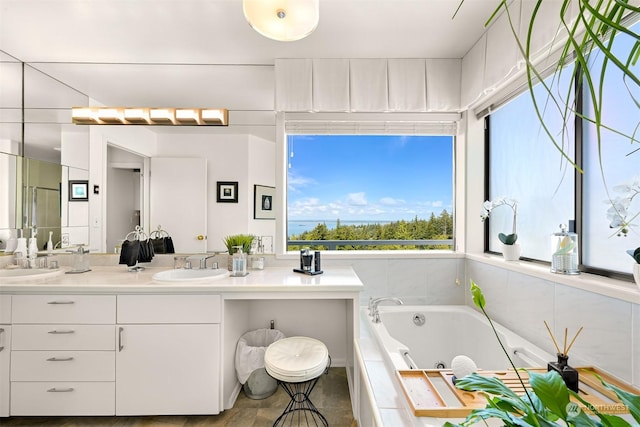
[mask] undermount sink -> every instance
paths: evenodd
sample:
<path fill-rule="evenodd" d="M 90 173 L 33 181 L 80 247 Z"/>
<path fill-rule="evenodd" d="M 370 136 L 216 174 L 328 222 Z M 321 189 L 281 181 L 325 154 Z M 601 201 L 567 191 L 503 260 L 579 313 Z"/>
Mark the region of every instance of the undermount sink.
<path fill-rule="evenodd" d="M 152 280 L 160 282 L 194 282 L 198 281 L 200 282 L 218 279 L 229 276 L 229 271 L 225 269 L 172 269 L 159 272 L 153 275 Z"/>
<path fill-rule="evenodd" d="M 59 268 L 55 269 L 26 269 L 16 268 L 10 269 L 6 268 L 4 269 L 0 269 L 0 282 L 12 281 L 37 279 L 53 277 L 62 274 L 63 270 Z"/>

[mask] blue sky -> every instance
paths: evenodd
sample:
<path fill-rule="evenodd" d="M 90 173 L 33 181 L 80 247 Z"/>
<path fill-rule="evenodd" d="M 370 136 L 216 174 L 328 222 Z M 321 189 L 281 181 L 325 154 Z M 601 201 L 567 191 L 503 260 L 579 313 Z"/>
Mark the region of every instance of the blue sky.
<path fill-rule="evenodd" d="M 452 212 L 453 137 L 444 136 L 296 135 L 289 136 L 288 151 L 294 155 L 288 158 L 291 166 L 288 170 L 288 220 L 387 220 L 412 219 L 416 216 L 428 219 L 433 211 L 437 215 L 444 209 Z"/>

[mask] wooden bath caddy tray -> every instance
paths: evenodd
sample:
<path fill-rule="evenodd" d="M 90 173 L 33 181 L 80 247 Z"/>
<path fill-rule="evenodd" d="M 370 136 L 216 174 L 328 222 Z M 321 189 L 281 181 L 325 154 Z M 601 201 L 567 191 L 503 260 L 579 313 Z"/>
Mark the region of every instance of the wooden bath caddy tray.
<path fill-rule="evenodd" d="M 425 370 L 400 370 L 396 371 L 399 380 L 405 395 L 415 415 L 420 416 L 451 418 L 465 418 L 473 409 L 485 407 L 487 402 L 482 392 L 470 392 L 458 389 L 454 386 L 452 381 L 453 375 L 451 370 L 427 369 Z M 579 393 L 582 398 L 603 412 L 611 414 L 621 414 L 628 413 L 628 408 L 618 400 L 614 393 L 603 386 L 596 376 L 597 375 L 608 383 L 635 394 L 640 394 L 640 391 L 628 385 L 593 367 L 577 367 L 579 374 Z M 524 394 L 524 390 L 514 371 L 510 369 L 501 371 L 487 371 L 479 370 L 478 374 L 490 377 L 497 377 L 516 393 L 520 395 Z M 437 390 L 438 385 L 445 395 L 450 393 L 455 397 L 448 404 L 442 394 Z M 526 368 L 527 370 L 542 373 L 547 372 L 546 368 Z M 524 382 L 528 387 L 528 373 L 520 371 Z M 590 411 L 578 402 L 585 412 Z"/>

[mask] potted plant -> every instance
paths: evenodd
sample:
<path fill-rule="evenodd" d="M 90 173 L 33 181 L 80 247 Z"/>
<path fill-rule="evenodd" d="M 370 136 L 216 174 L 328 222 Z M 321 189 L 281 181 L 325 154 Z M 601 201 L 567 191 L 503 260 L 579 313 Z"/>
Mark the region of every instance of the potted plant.
<path fill-rule="evenodd" d="M 462 390 L 485 393 L 487 400 L 487 407 L 475 410 L 460 424 L 444 423 L 444 427 L 464 427 L 484 423 L 491 419 L 499 420 L 505 426 L 538 426 L 551 427 L 570 426 L 591 427 L 610 426 L 631 427 L 631 423 L 616 415 L 602 413 L 583 399 L 579 394 L 569 389 L 557 371 L 552 370 L 542 374 L 528 371 L 530 389 L 524 386 L 524 382 L 504 346 L 490 318 L 485 310 L 485 299 L 480 288 L 471 280 L 471 290 L 473 302 L 488 320 L 499 343 L 510 362 L 525 391 L 523 395 L 518 395 L 500 379 L 487 377 L 473 373 L 456 380 L 455 386 Z M 635 421 L 640 424 L 640 396 L 628 392 L 601 380 L 604 387 L 612 391 L 627 408 Z M 594 411 L 594 416 L 588 415 L 572 398 Z"/>
<path fill-rule="evenodd" d="M 224 237 L 223 241 L 227 250 L 229 255 L 228 260 L 228 270 L 231 271 L 232 269 L 232 255 L 236 252 L 238 247 L 242 247 L 242 251 L 247 255 L 250 253 L 253 240 L 255 239 L 255 236 L 248 234 L 237 234 L 235 235 L 229 235 Z"/>
<path fill-rule="evenodd" d="M 500 206 L 509 206 L 513 212 L 512 232 L 509 234 L 499 233 L 498 237 L 502 244 L 502 250 L 505 261 L 517 261 L 520 256 L 521 250 L 520 246 L 517 242 L 517 200 L 504 197 L 500 197 L 490 201 L 488 200 L 483 203 L 481 213 L 481 220 L 483 221 L 487 220 L 494 209 Z"/>

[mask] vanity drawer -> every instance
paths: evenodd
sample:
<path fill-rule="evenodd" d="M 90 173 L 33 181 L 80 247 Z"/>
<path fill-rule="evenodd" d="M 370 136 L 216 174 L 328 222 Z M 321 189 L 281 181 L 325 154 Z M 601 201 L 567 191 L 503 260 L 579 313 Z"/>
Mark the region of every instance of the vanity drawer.
<path fill-rule="evenodd" d="M 51 325 L 26 325 L 22 324 L 13 326 L 12 350 L 19 350 L 115 350 L 114 325 L 77 325 L 71 324 L 63 325 L 59 324 Z"/>
<path fill-rule="evenodd" d="M 11 370 L 11 381 L 115 381 L 115 352 L 111 351 L 12 351 Z"/>
<path fill-rule="evenodd" d="M 11 408 L 10 412 L 12 416 L 27 416 L 92 415 L 96 416 L 103 415 L 115 415 L 115 382 L 12 382 L 11 387 Z"/>
<path fill-rule="evenodd" d="M 35 324 L 52 323 L 115 324 L 116 302 L 116 297 L 108 295 L 95 296 L 85 295 L 15 295 L 12 299 L 12 313 L 13 323 Z"/>
<path fill-rule="evenodd" d="M 11 295 L 0 295 L 0 324 L 11 324 Z"/>
<path fill-rule="evenodd" d="M 221 300 L 219 295 L 119 295 L 117 307 L 117 322 L 121 324 L 127 323 L 131 324 L 150 323 L 168 323 L 173 324 L 198 323 L 202 324 L 211 323 L 220 323 L 221 315 Z"/>

